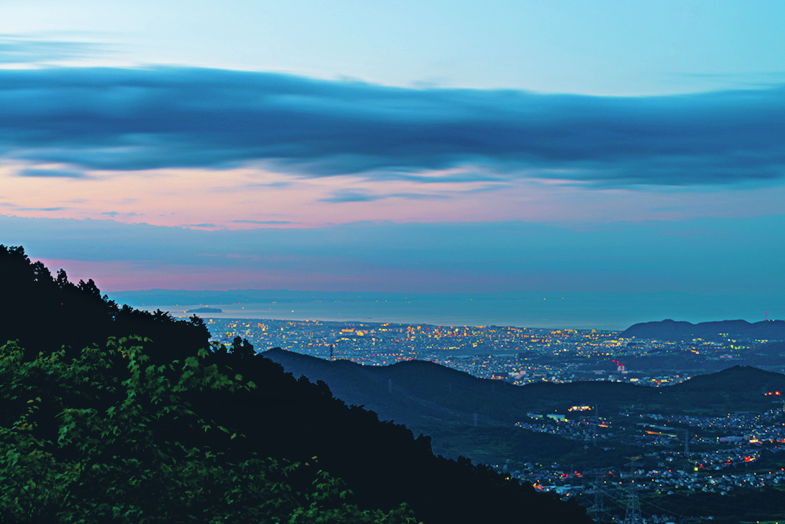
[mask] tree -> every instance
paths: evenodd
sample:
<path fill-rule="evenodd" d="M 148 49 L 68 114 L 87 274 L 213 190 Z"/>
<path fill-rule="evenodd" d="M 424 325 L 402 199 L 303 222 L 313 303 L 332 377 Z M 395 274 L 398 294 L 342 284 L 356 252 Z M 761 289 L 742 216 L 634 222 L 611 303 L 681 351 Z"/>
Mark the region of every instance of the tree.
<path fill-rule="evenodd" d="M 256 387 L 238 375 L 231 377 L 221 373 L 215 365 L 205 366 L 206 349 L 193 357 L 163 365 L 152 365 L 143 349 L 144 339 L 132 337 L 120 339 L 110 338 L 104 349 L 96 346 L 83 349 L 78 357 L 69 360 L 63 350 L 48 354 L 30 355 L 15 342 L 0 347 L 0 442 L 0 514 L 5 522 L 155 523 L 206 522 L 367 523 L 415 523 L 412 512 L 404 505 L 389 512 L 361 510 L 348 501 L 351 494 L 342 481 L 317 468 L 318 458 L 302 464 L 247 455 L 241 460 L 233 460 L 225 453 L 233 440 L 244 437 L 200 417 L 188 400 L 190 394 L 201 391 L 235 392 Z"/>

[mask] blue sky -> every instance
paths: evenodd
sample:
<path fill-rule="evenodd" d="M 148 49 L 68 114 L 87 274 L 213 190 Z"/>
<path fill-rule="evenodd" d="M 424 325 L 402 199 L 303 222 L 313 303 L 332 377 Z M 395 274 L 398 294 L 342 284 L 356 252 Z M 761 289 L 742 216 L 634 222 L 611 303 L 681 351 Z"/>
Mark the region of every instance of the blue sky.
<path fill-rule="evenodd" d="M 79 0 L 70 2 L 9 0 L 0 7 L 0 33 L 12 38 L 65 42 L 61 49 L 37 45 L 12 57 L 19 61 L 36 58 L 65 60 L 71 53 L 77 61 L 110 64 L 163 64 L 278 72 L 325 79 L 351 78 L 382 85 L 505 88 L 550 92 L 614 95 L 664 94 L 767 85 L 783 81 L 782 58 L 785 49 L 780 24 L 785 15 L 785 5 L 775 0 L 744 2 L 722 0 L 634 2 L 600 0 L 548 2 L 492 0 L 484 1 L 410 1 L 388 2 L 341 0 L 322 2 L 295 0 L 287 2 L 237 1 L 222 2 L 173 0 L 164 3 L 145 0 L 134 2 Z"/>
<path fill-rule="evenodd" d="M 314 228 L 287 228 L 265 227 L 241 230 L 184 228 L 120 223 L 113 220 L 0 217 L 0 225 L 7 243 L 25 245 L 55 267 L 68 267 L 75 276 L 93 277 L 107 289 L 297 289 L 323 291 L 443 292 L 672 292 L 676 293 L 774 296 L 781 308 L 785 277 L 782 271 L 784 216 L 774 215 L 750 218 L 706 218 L 678 221 L 614 222 L 589 226 L 554 225 L 520 221 L 504 222 L 453 222 L 431 223 L 358 222 Z M 771 298 L 764 299 L 771 311 Z"/>
<path fill-rule="evenodd" d="M 555 291 L 783 294 L 782 263 L 785 210 L 785 42 L 779 22 L 785 18 L 785 3 L 771 2 L 351 2 L 50 2 L 33 0 L 0 5 L 0 244 L 24 244 L 33 257 L 46 259 L 109 290 L 160 288 L 206 289 L 255 288 L 428 292 Z"/>

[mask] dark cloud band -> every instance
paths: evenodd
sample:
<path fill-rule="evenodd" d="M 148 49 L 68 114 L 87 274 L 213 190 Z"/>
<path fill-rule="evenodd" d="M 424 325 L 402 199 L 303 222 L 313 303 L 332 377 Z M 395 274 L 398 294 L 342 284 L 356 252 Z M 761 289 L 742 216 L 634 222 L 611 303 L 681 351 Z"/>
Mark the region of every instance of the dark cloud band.
<path fill-rule="evenodd" d="M 609 186 L 779 184 L 785 172 L 785 88 L 660 97 L 619 98 L 536 94 L 514 91 L 500 91 L 391 88 L 358 83 L 318 81 L 276 74 L 173 68 L 145 69 L 56 69 L 0 71 L 0 153 L 7 157 L 74 165 L 76 174 L 82 169 L 134 170 L 169 167 L 221 167 L 261 161 L 302 176 L 324 176 L 361 173 L 370 178 L 434 182 L 421 176 L 423 171 L 461 166 L 481 167 L 475 174 L 446 175 L 452 182 L 525 177 L 566 179 Z"/>

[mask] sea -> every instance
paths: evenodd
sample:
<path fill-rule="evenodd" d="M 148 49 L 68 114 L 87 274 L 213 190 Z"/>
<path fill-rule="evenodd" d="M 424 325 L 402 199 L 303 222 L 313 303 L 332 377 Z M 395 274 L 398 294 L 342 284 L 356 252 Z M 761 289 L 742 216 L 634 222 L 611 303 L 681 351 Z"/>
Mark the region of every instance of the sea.
<path fill-rule="evenodd" d="M 198 291 L 150 290 L 107 293 L 111 299 L 148 311 L 163 310 L 180 319 L 190 316 L 193 310 L 208 307 L 221 309 L 221 313 L 197 312 L 201 318 L 223 318 L 338 321 L 372 323 L 428 324 L 442 326 L 511 326 L 528 328 L 622 330 L 636 323 L 668 319 L 694 322 L 743 319 L 750 322 L 785 318 L 785 297 L 778 295 L 702 295 L 682 293 L 503 293 L 447 294 L 385 293 L 343 293 L 272 290 Z"/>

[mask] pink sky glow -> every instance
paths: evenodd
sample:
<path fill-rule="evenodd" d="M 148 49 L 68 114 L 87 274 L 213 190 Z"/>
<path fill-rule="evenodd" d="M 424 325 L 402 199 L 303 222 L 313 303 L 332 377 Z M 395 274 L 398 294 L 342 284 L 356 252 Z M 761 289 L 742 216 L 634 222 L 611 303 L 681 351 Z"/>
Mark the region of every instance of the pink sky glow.
<path fill-rule="evenodd" d="M 368 267 L 345 274 L 336 274 L 330 270 L 305 272 L 297 269 L 287 270 L 274 270 L 262 268 L 262 264 L 233 269 L 229 269 L 219 261 L 208 260 L 198 265 L 161 264 L 156 261 L 103 261 L 99 262 L 69 259 L 41 259 L 43 263 L 53 271 L 65 269 L 71 282 L 92 278 L 103 292 L 144 290 L 151 289 L 210 290 L 245 289 L 281 289 L 319 291 L 333 291 L 337 289 L 360 291 L 411 291 L 412 286 L 419 286 L 420 292 L 434 292 L 436 288 L 431 287 L 437 272 L 427 271 Z M 465 275 L 452 275 L 438 274 L 440 285 L 451 282 L 464 285 L 474 279 Z M 489 276 L 486 280 L 495 282 L 502 279 Z"/>
<path fill-rule="evenodd" d="M 7 164 L 0 167 L 0 210 L 2 214 L 28 217 L 112 219 L 122 222 L 169 226 L 238 229 L 265 227 L 311 227 L 360 221 L 425 222 L 524 221 L 579 224 L 585 221 L 680 220 L 700 216 L 722 216 L 741 217 L 778 213 L 785 198 L 785 187 L 731 191 L 603 189 L 565 180 L 522 179 L 513 177 L 491 182 L 444 182 L 422 183 L 351 175 L 324 177 L 301 177 L 249 167 L 223 170 L 191 169 L 168 169 L 126 172 L 92 171 L 83 178 L 46 178 L 17 176 L 21 166 Z M 426 174 L 437 179 L 463 170 L 444 170 Z M 63 168 L 56 165 L 38 165 L 39 170 Z"/>

